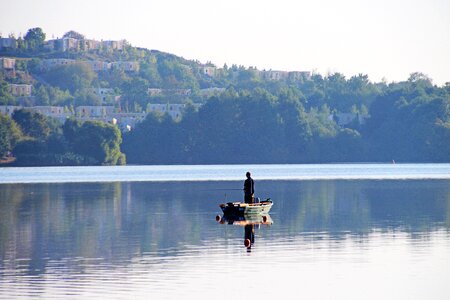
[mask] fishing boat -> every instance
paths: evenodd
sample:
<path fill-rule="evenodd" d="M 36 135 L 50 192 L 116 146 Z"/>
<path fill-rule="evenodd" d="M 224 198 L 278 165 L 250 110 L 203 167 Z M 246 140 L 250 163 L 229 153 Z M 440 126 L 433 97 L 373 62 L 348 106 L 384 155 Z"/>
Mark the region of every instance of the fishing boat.
<path fill-rule="evenodd" d="M 248 204 L 250 203 L 236 202 L 229 202 L 225 204 L 221 204 L 219 205 L 225 215 L 241 215 L 264 214 L 268 214 L 273 204 L 272 200 L 270 198 L 260 201 L 258 200 L 254 203 Z"/>

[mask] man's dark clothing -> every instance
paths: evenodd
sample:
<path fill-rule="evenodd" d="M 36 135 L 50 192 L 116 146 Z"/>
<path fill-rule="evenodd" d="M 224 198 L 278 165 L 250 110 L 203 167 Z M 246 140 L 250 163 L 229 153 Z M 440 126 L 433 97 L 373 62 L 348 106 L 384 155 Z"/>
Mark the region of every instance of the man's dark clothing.
<path fill-rule="evenodd" d="M 247 178 L 244 183 L 244 202 L 247 203 L 253 203 L 254 186 L 254 182 L 252 178 L 250 177 L 251 178 Z"/>
<path fill-rule="evenodd" d="M 254 243 L 254 225 L 245 225 L 244 232 L 244 240 L 247 239 L 249 239 L 251 243 L 250 246 Z"/>

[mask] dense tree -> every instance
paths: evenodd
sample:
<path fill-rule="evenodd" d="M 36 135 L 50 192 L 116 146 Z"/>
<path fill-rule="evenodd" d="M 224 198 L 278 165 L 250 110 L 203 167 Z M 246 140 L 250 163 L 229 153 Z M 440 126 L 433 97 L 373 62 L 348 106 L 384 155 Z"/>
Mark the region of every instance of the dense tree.
<path fill-rule="evenodd" d="M 0 77 L 0 105 L 14 105 L 16 101 L 15 100 L 15 99 L 11 94 L 8 87 L 8 83 L 7 82 L 2 80 L 1 75 Z"/>
<path fill-rule="evenodd" d="M 70 130 L 76 131 L 72 134 L 65 131 L 65 137 L 71 137 L 68 142 L 72 145 L 74 153 L 91 158 L 98 164 L 109 165 L 123 164 L 125 161 L 125 157 L 120 150 L 120 145 L 122 141 L 121 133 L 117 127 L 113 125 L 96 121 L 86 121 L 80 126 L 74 124 Z"/>
<path fill-rule="evenodd" d="M 73 104 L 75 106 L 92 105 L 101 106 L 102 104 L 102 100 L 99 95 L 95 94 L 92 89 L 86 89 L 82 90 L 78 90 L 74 93 Z"/>
<path fill-rule="evenodd" d="M 129 106 L 128 109 L 133 108 L 135 103 L 138 103 L 141 107 L 145 107 L 148 102 L 149 97 L 148 92 L 149 83 L 145 80 L 140 78 L 134 78 L 129 81 L 124 82 L 121 88 L 125 93 L 122 95 L 124 102 L 127 101 Z"/>
<path fill-rule="evenodd" d="M 9 152 L 11 152 L 17 143 L 22 137 L 22 133 L 16 123 L 12 119 L 7 116 L 0 114 L 0 159 L 5 156 Z"/>
<path fill-rule="evenodd" d="M 30 50 L 37 50 L 41 48 L 44 43 L 46 35 L 45 34 L 41 28 L 37 27 L 28 30 L 24 38 Z"/>
<path fill-rule="evenodd" d="M 162 81 L 158 71 L 157 65 L 155 62 L 151 61 L 147 61 L 140 64 L 140 66 L 139 73 L 142 78 L 148 81 L 149 86 L 147 87 L 160 87 L 162 83 Z"/>
<path fill-rule="evenodd" d="M 33 139 L 42 140 L 46 140 L 50 133 L 50 127 L 47 118 L 42 114 L 25 109 L 21 109 L 15 111 L 12 116 L 13 120 L 19 125 L 24 135 L 25 135 Z"/>
<path fill-rule="evenodd" d="M 87 64 L 82 62 L 76 63 L 64 66 L 59 66 L 52 69 L 51 72 L 48 72 L 42 75 L 45 80 L 52 85 L 57 87 L 63 90 L 67 90 L 72 94 L 78 91 L 90 88 L 97 77 L 96 73 L 92 70 L 91 66 Z"/>
<path fill-rule="evenodd" d="M 279 86 L 274 94 L 260 88 L 250 90 L 238 90 L 230 88 L 220 96 L 211 98 L 197 111 L 189 109 L 180 123 L 169 122 L 164 118 L 150 116 L 133 131 L 124 136 L 124 150 L 129 156 L 129 161 L 136 163 L 171 163 L 175 162 L 204 163 L 315 162 L 389 161 L 448 161 L 450 157 L 450 143 L 448 137 L 450 133 L 449 93 L 444 89 L 431 86 L 423 81 L 413 80 L 407 82 L 390 85 L 384 94 L 378 96 L 369 109 L 363 105 L 350 107 L 356 117 L 360 115 L 372 115 L 367 124 L 361 123 L 358 118 L 344 127 L 338 126 L 332 116 L 334 112 L 326 105 L 305 110 L 304 103 L 308 103 L 308 98 L 296 89 Z M 364 86 L 370 85 L 364 76 L 359 76 L 349 80 L 355 89 L 363 90 Z M 333 80 L 343 83 L 342 77 L 337 76 Z"/>
<path fill-rule="evenodd" d="M 86 37 L 82 34 L 72 30 L 67 32 L 63 35 L 63 38 L 72 38 L 80 40 L 84 40 L 85 38 Z"/>
<path fill-rule="evenodd" d="M 171 89 L 178 88 L 183 88 L 198 89 L 198 82 L 195 77 L 190 67 L 186 65 L 181 63 L 175 59 L 169 60 L 158 60 L 158 65 L 157 69 L 163 81 L 163 87 Z"/>
<path fill-rule="evenodd" d="M 392 85 L 386 94 L 377 98 L 370 109 L 371 117 L 364 129 L 364 133 L 372 151 L 371 156 L 381 161 L 448 161 L 450 156 L 449 145 L 449 140 L 445 138 L 449 134 L 447 125 L 450 121 L 450 95 L 441 89 L 431 86 L 428 80 L 419 79 L 415 78 L 399 85 Z"/>

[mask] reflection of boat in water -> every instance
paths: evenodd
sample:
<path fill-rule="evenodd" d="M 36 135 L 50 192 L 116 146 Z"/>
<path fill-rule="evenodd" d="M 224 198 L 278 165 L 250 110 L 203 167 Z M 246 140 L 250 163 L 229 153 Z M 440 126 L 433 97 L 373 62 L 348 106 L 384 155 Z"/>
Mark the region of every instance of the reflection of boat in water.
<path fill-rule="evenodd" d="M 229 202 L 225 204 L 221 204 L 219 205 L 225 215 L 238 215 L 240 216 L 245 215 L 264 214 L 268 214 L 273 204 L 272 200 L 269 198 L 259 202 L 249 204 L 241 202 Z"/>
<path fill-rule="evenodd" d="M 219 223 L 224 224 L 235 225 L 239 226 L 254 225 L 272 225 L 273 221 L 269 214 L 259 214 L 243 215 L 239 216 L 235 215 L 229 215 L 225 214 L 221 217 L 216 215 L 216 219 Z"/>
<path fill-rule="evenodd" d="M 228 214 L 224 214 L 221 218 L 218 214 L 215 219 L 221 224 L 235 225 L 244 227 L 244 245 L 247 249 L 247 252 L 251 252 L 251 248 L 255 241 L 255 226 L 257 229 L 261 225 L 267 225 L 269 226 L 273 224 L 273 222 L 269 214 L 250 214 L 244 215 Z"/>

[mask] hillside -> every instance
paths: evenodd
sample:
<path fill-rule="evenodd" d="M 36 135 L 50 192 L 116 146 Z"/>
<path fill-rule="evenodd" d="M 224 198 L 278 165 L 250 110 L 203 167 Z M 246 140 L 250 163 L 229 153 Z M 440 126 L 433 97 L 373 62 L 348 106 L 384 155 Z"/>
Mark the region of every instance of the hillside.
<path fill-rule="evenodd" d="M 5 47 L 5 38 L 1 40 L 0 105 L 45 106 L 58 106 L 69 112 L 83 105 L 112 107 L 118 112 L 145 114 L 151 112 L 153 106 L 180 103 L 185 104 L 181 118 L 170 118 L 162 114 L 149 114 L 129 132 L 124 133 L 121 147 L 129 162 L 149 164 L 168 163 L 279 163 L 404 161 L 409 162 L 450 162 L 450 84 L 440 87 L 433 85 L 432 80 L 422 73 L 413 73 L 406 81 L 395 83 L 371 82 L 366 75 L 360 74 L 347 79 L 342 74 L 336 73 L 324 76 L 306 71 L 293 71 L 261 70 L 236 65 L 219 67 L 210 63 L 204 64 L 163 52 L 133 47 L 125 41 L 102 41 L 86 40 L 80 33 L 68 32 L 63 39 L 45 41 L 37 29 L 31 29 L 24 39 L 15 39 Z M 28 36 L 34 30 L 36 34 Z"/>

